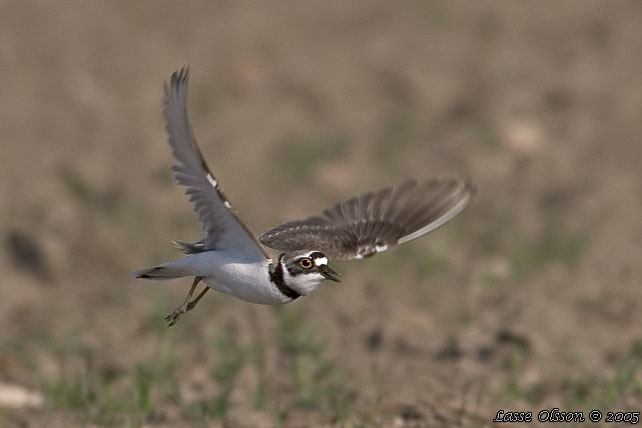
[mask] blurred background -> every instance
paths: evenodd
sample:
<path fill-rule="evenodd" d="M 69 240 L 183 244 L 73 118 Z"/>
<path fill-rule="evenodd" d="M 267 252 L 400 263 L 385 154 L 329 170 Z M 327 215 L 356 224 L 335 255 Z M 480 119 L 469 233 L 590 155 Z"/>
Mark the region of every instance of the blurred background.
<path fill-rule="evenodd" d="M 0 218 L 0 426 L 227 426 L 231 427 L 380 426 L 490 426 L 497 410 L 638 410 L 642 397 L 642 170 L 642 4 L 640 2 L 449 2 L 441 0 L 398 2 L 291 1 L 273 2 L 191 1 L 142 1 L 130 2 L 3 2 L 0 24 Z M 479 192 L 467 211 L 431 235 L 363 262 L 335 263 L 344 283 L 323 285 L 314 295 L 282 307 L 256 306 L 212 292 L 171 330 L 162 319 L 182 302 L 191 280 L 157 283 L 131 280 L 127 272 L 178 257 L 170 239 L 199 240 L 201 229 L 182 190 L 172 182 L 170 154 L 161 117 L 162 84 L 183 64 L 191 64 L 189 108 L 193 127 L 207 160 L 235 206 L 257 233 L 285 220 L 311 215 L 347 196 L 414 177 L 471 176 Z"/>

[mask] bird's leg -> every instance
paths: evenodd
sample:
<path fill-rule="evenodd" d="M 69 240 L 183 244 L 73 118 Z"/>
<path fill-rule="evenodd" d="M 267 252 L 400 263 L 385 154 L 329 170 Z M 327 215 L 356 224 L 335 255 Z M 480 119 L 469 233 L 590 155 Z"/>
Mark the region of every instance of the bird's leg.
<path fill-rule="evenodd" d="M 168 327 L 173 326 L 184 313 L 188 311 L 187 307 L 189 306 L 190 300 L 192 297 L 196 288 L 197 284 L 201 281 L 202 277 L 198 276 L 194 276 L 194 280 L 188 293 L 182 305 L 164 319 L 169 322 Z"/>
<path fill-rule="evenodd" d="M 196 298 L 188 303 L 186 307 L 186 311 L 189 311 L 193 309 L 199 301 L 200 301 L 210 288 L 207 285 Z"/>

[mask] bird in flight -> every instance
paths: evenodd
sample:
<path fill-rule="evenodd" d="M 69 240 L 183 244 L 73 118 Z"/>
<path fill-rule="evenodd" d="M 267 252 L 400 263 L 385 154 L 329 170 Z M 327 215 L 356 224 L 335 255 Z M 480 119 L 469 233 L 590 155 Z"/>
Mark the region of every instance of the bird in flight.
<path fill-rule="evenodd" d="M 310 294 L 326 279 L 338 282 L 340 274 L 329 266 L 329 260 L 345 260 L 366 258 L 424 235 L 444 224 L 459 213 L 469 204 L 474 192 L 471 182 L 453 179 L 417 181 L 413 180 L 349 198 L 327 209 L 318 215 L 277 225 L 256 237 L 235 211 L 207 164 L 197 144 L 188 119 L 187 108 L 188 71 L 187 66 L 173 73 L 165 89 L 163 111 L 168 138 L 176 163 L 172 168 L 176 182 L 186 187 L 186 192 L 199 218 L 205 237 L 197 242 L 173 241 L 174 245 L 186 255 L 182 258 L 132 272 L 133 277 L 150 280 L 166 280 L 193 276 L 192 285 L 182 305 L 165 318 L 172 327 L 182 315 L 193 308 L 210 289 L 256 304 L 284 304 Z M 207 286 L 193 299 L 197 286 L 202 280 Z"/>

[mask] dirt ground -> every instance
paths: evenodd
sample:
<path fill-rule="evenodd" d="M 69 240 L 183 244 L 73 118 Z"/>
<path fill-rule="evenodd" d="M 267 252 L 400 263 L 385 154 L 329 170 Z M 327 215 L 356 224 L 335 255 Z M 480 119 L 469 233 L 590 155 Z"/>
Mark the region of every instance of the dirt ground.
<path fill-rule="evenodd" d="M 587 422 L 567 425 L 604 426 L 608 411 L 642 412 L 642 2 L 598 2 L 299 1 L 264 2 L 143 0 L 134 2 L 3 2 L 0 17 L 0 225 L 0 427 L 194 426 L 233 427 L 490 427 L 499 409 L 534 413 L 547 409 L 582 412 Z M 413 177 L 471 176 L 479 192 L 467 211 L 431 235 L 365 261 L 333 264 L 343 275 L 342 285 L 324 284 L 315 294 L 282 307 L 255 306 L 214 292 L 169 330 L 162 318 L 182 302 L 190 280 L 158 283 L 131 280 L 127 272 L 178 257 L 170 239 L 200 239 L 200 229 L 189 203 L 170 175 L 171 158 L 160 115 L 163 82 L 183 64 L 191 64 L 190 116 L 205 156 L 235 206 L 257 233 L 281 221 L 314 214 L 341 198 Z M 587 421 L 593 408 L 603 412 L 602 424 Z"/>

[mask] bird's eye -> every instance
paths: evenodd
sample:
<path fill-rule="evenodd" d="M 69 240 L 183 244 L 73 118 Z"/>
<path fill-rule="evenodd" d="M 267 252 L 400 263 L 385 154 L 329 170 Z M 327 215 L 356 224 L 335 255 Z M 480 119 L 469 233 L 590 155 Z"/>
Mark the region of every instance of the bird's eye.
<path fill-rule="evenodd" d="M 308 269 L 312 267 L 313 265 L 313 263 L 311 259 L 307 258 L 303 258 L 299 261 L 299 265 L 305 269 Z"/>

